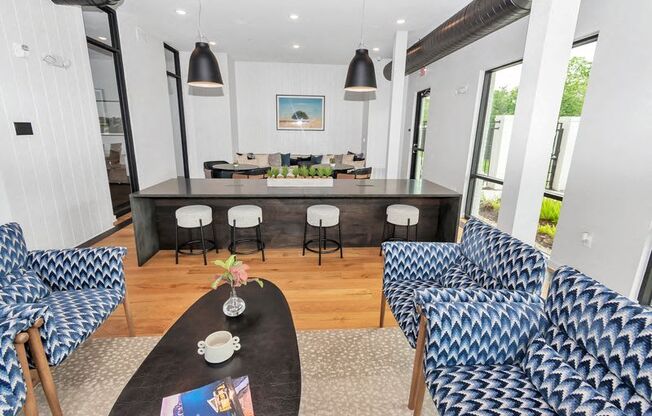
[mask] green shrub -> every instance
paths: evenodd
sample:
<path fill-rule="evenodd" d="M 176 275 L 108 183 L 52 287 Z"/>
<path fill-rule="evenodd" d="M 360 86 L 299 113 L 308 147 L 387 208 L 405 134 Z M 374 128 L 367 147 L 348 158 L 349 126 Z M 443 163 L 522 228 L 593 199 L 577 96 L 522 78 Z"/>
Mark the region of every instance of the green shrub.
<path fill-rule="evenodd" d="M 483 197 L 481 200 L 480 204 L 482 208 L 490 209 L 497 212 L 500 210 L 501 203 L 501 199 L 500 198 L 492 199 L 487 199 Z"/>
<path fill-rule="evenodd" d="M 268 175 L 270 177 L 277 178 L 279 174 L 279 168 L 277 167 L 273 167 L 269 170 Z"/>
<path fill-rule="evenodd" d="M 304 177 L 308 177 L 309 175 L 309 169 L 305 166 L 303 166 L 299 168 L 299 176 Z"/>
<path fill-rule="evenodd" d="M 538 226 L 537 233 L 546 235 L 552 238 L 554 238 L 556 233 L 556 226 L 552 224 L 542 224 Z"/>
<path fill-rule="evenodd" d="M 308 175 L 312 177 L 313 177 L 317 176 L 318 172 L 317 168 L 316 168 L 313 166 L 311 166 L 308 170 Z"/>
<path fill-rule="evenodd" d="M 542 204 L 540 215 L 540 220 L 541 220 L 553 223 L 555 225 L 557 224 L 559 219 L 561 207 L 561 202 L 550 198 L 544 198 Z"/>
<path fill-rule="evenodd" d="M 298 166 L 294 166 L 291 171 L 293 176 L 295 177 L 299 177 L 300 175 L 300 168 Z"/>
<path fill-rule="evenodd" d="M 289 171 L 289 167 L 287 166 L 282 166 L 281 171 L 281 173 L 282 177 L 286 178 L 288 175 Z"/>

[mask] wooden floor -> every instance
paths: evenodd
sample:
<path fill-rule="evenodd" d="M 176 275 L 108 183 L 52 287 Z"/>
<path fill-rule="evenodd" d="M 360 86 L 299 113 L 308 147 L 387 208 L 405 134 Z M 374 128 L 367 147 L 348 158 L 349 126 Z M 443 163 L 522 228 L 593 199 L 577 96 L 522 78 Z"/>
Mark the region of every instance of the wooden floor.
<path fill-rule="evenodd" d="M 336 254 L 324 255 L 321 268 L 317 266 L 317 254 L 307 253 L 305 257 L 301 257 L 301 249 L 286 249 L 266 250 L 267 261 L 263 263 L 259 254 L 239 257 L 251 266 L 251 276 L 263 277 L 275 283 L 284 293 L 290 306 L 297 329 L 325 329 L 377 327 L 379 319 L 382 269 L 382 259 L 377 248 L 344 248 L 344 260 Z M 174 251 L 161 251 L 143 267 L 137 267 L 133 225 L 129 225 L 96 245 L 102 246 L 113 245 L 128 247 L 128 252 L 125 261 L 128 294 L 137 335 L 161 335 L 176 321 L 185 310 L 210 289 L 213 276 L 218 272 L 218 268 L 210 264 L 210 260 L 227 257 L 227 250 L 220 250 L 220 254 L 210 253 L 208 266 L 204 266 L 201 256 L 180 256 L 180 264 L 175 266 Z M 95 336 L 127 336 L 127 328 L 123 310 L 121 306 L 100 329 Z M 390 313 L 386 313 L 386 326 L 397 325 Z M 221 305 L 217 305 L 215 313 L 221 313 Z"/>

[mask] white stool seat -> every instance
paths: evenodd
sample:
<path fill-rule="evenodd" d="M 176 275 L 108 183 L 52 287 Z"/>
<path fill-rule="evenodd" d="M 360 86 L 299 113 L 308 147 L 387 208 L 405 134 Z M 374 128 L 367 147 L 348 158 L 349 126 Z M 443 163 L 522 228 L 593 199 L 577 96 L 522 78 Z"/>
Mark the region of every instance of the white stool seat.
<path fill-rule="evenodd" d="M 413 206 L 400 204 L 395 204 L 387 207 L 386 213 L 387 215 L 387 222 L 394 225 L 403 226 L 408 226 L 408 220 L 410 226 L 418 224 L 419 218 L 419 209 Z"/>
<path fill-rule="evenodd" d="M 260 207 L 253 205 L 238 205 L 229 209 L 227 215 L 229 225 L 233 227 L 235 222 L 235 228 L 248 228 L 256 226 L 263 221 L 263 213 Z"/>
<path fill-rule="evenodd" d="M 329 205 L 314 205 L 307 208 L 307 221 L 309 225 L 316 227 L 320 227 L 320 220 L 322 227 L 331 227 L 339 224 L 339 215 L 340 213 L 339 208 Z"/>
<path fill-rule="evenodd" d="M 213 219 L 212 216 L 212 211 L 211 207 L 203 205 L 190 205 L 177 209 L 175 213 L 178 227 L 185 228 L 197 228 L 201 226 L 205 226 L 211 224 Z"/>

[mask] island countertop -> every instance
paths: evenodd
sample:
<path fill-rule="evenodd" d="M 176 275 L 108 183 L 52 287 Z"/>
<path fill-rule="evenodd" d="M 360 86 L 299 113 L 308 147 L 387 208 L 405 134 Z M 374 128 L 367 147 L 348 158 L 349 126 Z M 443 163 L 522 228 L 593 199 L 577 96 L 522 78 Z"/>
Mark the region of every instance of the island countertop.
<path fill-rule="evenodd" d="M 418 198 L 423 197 L 461 197 L 459 193 L 432 182 L 425 180 L 376 179 L 368 180 L 354 180 L 350 179 L 334 180 L 333 187 L 268 187 L 265 180 L 235 179 L 187 179 L 179 177 L 165 181 L 140 191 L 132 194 L 133 198 L 212 198 L 216 197 L 233 198 L 245 197 L 250 198 L 303 198 L 307 197 L 330 198 L 357 197 L 355 198 L 402 197 Z"/>

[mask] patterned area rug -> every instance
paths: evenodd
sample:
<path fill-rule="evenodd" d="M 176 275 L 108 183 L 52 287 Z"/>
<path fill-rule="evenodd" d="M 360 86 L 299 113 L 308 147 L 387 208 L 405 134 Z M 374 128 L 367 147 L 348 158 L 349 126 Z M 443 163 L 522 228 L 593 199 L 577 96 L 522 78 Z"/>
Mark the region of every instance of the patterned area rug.
<path fill-rule="evenodd" d="M 347 409 L 347 414 L 362 415 L 412 415 L 406 406 L 410 382 L 413 352 L 398 328 L 374 329 L 305 331 L 298 332 L 298 337 L 303 377 L 302 388 L 301 415 L 319 416 L 341 414 L 341 409 Z M 90 339 L 65 362 L 52 371 L 65 415 L 70 416 L 107 415 L 122 389 L 137 368 L 158 341 L 158 337 L 139 337 L 133 338 Z M 41 388 L 37 386 L 37 398 L 40 414 L 49 414 L 46 401 Z M 436 415 L 432 402 L 427 395 L 422 415 Z"/>

